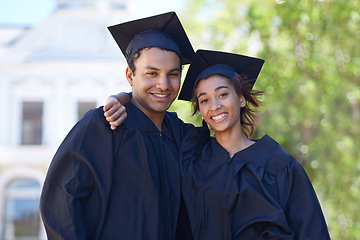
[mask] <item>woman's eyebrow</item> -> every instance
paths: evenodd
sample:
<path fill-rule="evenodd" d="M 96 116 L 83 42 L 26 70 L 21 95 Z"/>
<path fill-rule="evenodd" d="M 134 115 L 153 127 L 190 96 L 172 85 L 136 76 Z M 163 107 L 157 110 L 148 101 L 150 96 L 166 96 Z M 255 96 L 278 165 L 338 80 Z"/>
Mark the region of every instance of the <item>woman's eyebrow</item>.
<path fill-rule="evenodd" d="M 229 87 L 225 86 L 220 86 L 216 88 L 215 87 L 215 91 L 217 91 L 224 88 L 229 89 Z"/>
<path fill-rule="evenodd" d="M 196 97 L 199 98 L 204 95 L 207 95 L 205 94 L 207 93 L 203 92 L 201 93 Z"/>
<path fill-rule="evenodd" d="M 229 87 L 227 86 L 220 86 L 216 88 L 215 87 L 215 91 L 216 91 L 220 90 L 224 88 L 229 89 Z M 196 97 L 198 98 L 206 94 L 206 92 L 203 92 L 201 93 Z"/>

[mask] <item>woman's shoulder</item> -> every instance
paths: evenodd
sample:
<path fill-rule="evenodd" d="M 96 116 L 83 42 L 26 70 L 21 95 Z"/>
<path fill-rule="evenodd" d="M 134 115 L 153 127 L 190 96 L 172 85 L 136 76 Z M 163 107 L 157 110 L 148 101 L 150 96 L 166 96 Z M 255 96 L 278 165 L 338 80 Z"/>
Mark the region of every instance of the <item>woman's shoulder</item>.
<path fill-rule="evenodd" d="M 291 166 L 296 161 L 292 155 L 274 139 L 268 135 L 264 135 L 261 139 L 257 140 L 251 147 L 252 149 L 247 154 L 252 162 L 261 166 L 268 172 L 275 175 L 286 166 Z"/>

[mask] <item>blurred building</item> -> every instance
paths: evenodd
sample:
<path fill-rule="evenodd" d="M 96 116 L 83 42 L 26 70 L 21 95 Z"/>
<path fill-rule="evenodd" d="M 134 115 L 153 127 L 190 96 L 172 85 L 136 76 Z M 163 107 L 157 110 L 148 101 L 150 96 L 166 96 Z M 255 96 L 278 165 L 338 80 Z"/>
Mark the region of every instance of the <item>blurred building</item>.
<path fill-rule="evenodd" d="M 85 112 L 104 103 L 106 97 L 121 90 L 129 90 L 128 85 L 124 77 L 126 64 L 121 52 L 107 30 L 107 26 L 119 23 L 131 15 L 129 0 L 57 0 L 58 7 L 48 19 L 40 24 L 33 27 L 24 27 L 0 26 L 0 100 L 1 104 L 0 131 L 0 239 L 15 240 L 46 239 L 38 209 L 40 192 L 50 162 L 56 150 L 63 139 L 74 124 Z"/>

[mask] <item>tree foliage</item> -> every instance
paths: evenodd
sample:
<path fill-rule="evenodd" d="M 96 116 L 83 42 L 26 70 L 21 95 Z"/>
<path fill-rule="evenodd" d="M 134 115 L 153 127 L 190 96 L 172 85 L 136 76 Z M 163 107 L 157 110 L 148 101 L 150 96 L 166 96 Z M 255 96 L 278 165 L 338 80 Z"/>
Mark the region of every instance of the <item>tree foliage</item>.
<path fill-rule="evenodd" d="M 234 52 L 266 59 L 263 69 L 255 85 L 255 89 L 264 90 L 264 104 L 259 115 L 260 123 L 257 128 L 256 138 L 266 133 L 273 137 L 282 145 L 303 165 L 309 176 L 320 199 L 329 227 L 333 239 L 360 239 L 360 210 L 358 206 L 360 198 L 360 117 L 360 52 L 359 48 L 360 30 L 360 0 L 341 1 L 329 0 L 310 0 L 294 1 L 279 0 L 273 1 L 202 0 L 198 1 L 189 1 L 181 18 L 193 44 L 198 49 L 209 49 Z M 185 106 L 179 102 L 173 106 L 187 122 L 191 119 L 183 114 Z M 195 122 L 199 123 L 199 117 Z"/>

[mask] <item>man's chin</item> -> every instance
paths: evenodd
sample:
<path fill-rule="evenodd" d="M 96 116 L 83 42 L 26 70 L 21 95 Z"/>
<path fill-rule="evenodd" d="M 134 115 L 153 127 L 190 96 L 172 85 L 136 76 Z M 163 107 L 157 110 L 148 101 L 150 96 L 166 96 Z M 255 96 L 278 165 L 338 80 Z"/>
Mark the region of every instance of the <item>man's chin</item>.
<path fill-rule="evenodd" d="M 153 106 L 153 110 L 157 112 L 164 112 L 168 110 L 170 108 L 171 104 L 172 103 L 168 103 L 166 104 L 155 104 L 157 105 Z"/>

